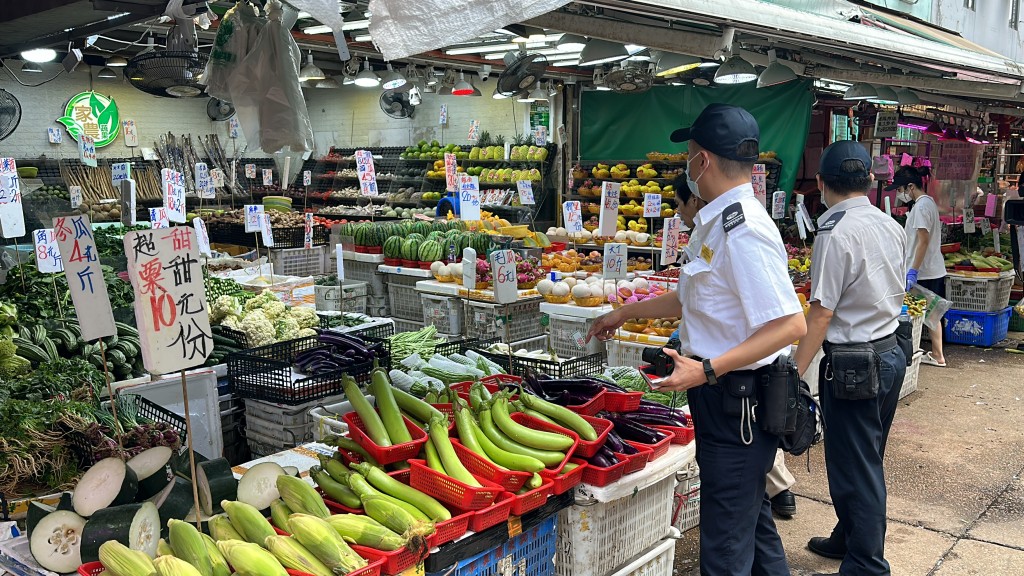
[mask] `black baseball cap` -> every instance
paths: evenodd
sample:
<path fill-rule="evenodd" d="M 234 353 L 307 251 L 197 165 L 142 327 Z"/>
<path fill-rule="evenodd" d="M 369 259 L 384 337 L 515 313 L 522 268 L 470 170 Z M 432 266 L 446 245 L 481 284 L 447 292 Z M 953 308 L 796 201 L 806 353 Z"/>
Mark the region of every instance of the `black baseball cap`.
<path fill-rule="evenodd" d="M 690 127 L 678 129 L 672 132 L 670 138 L 672 142 L 681 143 L 692 139 L 703 148 L 719 157 L 742 162 L 756 161 L 758 157 L 757 151 L 751 156 L 739 156 L 738 151 L 741 144 L 751 141 L 759 144 L 759 127 L 752 115 L 743 108 L 724 104 L 713 104 L 706 106 Z"/>
<path fill-rule="evenodd" d="M 867 149 L 857 141 L 849 140 L 842 140 L 834 143 L 825 148 L 820 157 L 818 173 L 822 176 L 850 176 L 869 177 L 872 160 Z M 842 165 L 848 161 L 857 161 L 861 163 L 862 169 L 858 174 L 842 171 Z"/>
<path fill-rule="evenodd" d="M 918 184 L 920 179 L 916 179 L 909 175 L 903 174 L 897 174 L 890 185 L 886 186 L 883 190 L 888 191 L 892 191 L 911 183 Z"/>

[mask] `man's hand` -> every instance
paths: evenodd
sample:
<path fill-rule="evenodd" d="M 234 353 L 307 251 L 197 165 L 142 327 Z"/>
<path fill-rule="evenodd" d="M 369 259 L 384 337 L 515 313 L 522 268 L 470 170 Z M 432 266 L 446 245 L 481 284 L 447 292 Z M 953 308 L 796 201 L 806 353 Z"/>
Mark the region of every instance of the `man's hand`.
<path fill-rule="evenodd" d="M 674 369 L 670 375 L 657 382 L 657 391 L 684 391 L 707 383 L 707 378 L 702 363 L 681 355 L 673 349 L 663 348 L 664 352 L 673 359 Z"/>
<path fill-rule="evenodd" d="M 590 342 L 591 339 L 595 337 L 602 341 L 606 341 L 612 338 L 616 330 L 624 324 L 625 319 L 620 312 L 622 309 L 620 308 L 597 318 L 588 332 L 586 336 L 586 342 Z"/>

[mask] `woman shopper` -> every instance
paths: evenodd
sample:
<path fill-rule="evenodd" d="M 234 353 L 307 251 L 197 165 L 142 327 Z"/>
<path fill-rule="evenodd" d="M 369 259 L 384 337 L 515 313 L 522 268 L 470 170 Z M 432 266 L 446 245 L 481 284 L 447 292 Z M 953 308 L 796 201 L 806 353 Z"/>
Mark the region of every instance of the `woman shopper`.
<path fill-rule="evenodd" d="M 916 284 L 944 298 L 946 273 L 944 259 L 941 252 L 941 225 L 937 205 L 924 189 L 924 180 L 929 174 L 928 167 L 901 166 L 895 173 L 893 181 L 885 191 L 897 190 L 897 199 L 905 203 L 913 202 L 905 223 L 906 241 L 905 261 L 907 269 L 907 279 L 906 288 L 908 292 Z M 932 346 L 932 350 L 923 356 L 922 363 L 945 368 L 946 363 L 943 351 L 942 329 L 930 331 Z"/>

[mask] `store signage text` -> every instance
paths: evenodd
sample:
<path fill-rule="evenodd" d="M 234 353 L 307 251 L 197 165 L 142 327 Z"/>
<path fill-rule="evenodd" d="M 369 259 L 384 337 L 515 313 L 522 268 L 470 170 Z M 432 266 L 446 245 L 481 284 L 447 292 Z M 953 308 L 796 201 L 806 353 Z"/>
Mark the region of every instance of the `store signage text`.
<path fill-rule="evenodd" d="M 112 98 L 95 92 L 82 92 L 72 97 L 65 107 L 64 116 L 57 119 L 60 124 L 64 125 L 69 135 L 77 141 L 83 133 L 93 138 L 97 149 L 111 144 L 115 140 L 119 132 L 121 125 L 117 104 Z"/>

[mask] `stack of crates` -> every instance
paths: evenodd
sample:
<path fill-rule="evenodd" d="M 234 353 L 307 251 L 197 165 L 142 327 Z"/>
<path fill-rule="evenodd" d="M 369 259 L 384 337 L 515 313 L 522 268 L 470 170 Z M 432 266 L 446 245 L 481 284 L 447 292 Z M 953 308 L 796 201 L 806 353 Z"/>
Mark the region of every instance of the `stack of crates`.
<path fill-rule="evenodd" d="M 542 299 L 520 300 L 507 305 L 469 300 L 464 301 L 465 336 L 482 340 L 496 338 L 501 342 L 516 343 L 541 338 L 546 339 L 545 330 L 541 320 L 540 305 Z"/>
<path fill-rule="evenodd" d="M 315 246 L 309 249 L 300 248 L 270 249 L 269 254 L 269 260 L 273 267 L 274 275 L 280 275 L 301 277 L 312 276 L 318 276 L 325 273 L 325 258 L 326 246 Z"/>
<path fill-rule="evenodd" d="M 287 405 L 245 398 L 245 435 L 252 457 L 257 458 L 277 453 L 314 440 L 313 429 L 314 422 L 308 412 L 316 406 L 332 404 L 340 401 L 343 397 L 335 396 L 311 401 L 296 405 Z"/>
<path fill-rule="evenodd" d="M 391 317 L 395 320 L 396 332 L 405 332 L 419 330 L 424 326 L 424 312 L 420 294 L 416 289 L 416 283 L 421 279 L 398 274 L 388 274 L 386 281 L 387 291 Z"/>
<path fill-rule="evenodd" d="M 950 274 L 946 276 L 946 298 L 951 304 L 951 308 L 947 313 L 943 341 L 954 344 L 962 344 L 988 347 L 1006 338 L 1012 313 L 1009 302 L 1015 275 L 1012 271 L 1000 273 L 999 278 L 968 277 Z"/>
<path fill-rule="evenodd" d="M 347 281 L 365 282 L 367 286 L 366 294 L 367 298 L 366 305 L 366 314 L 375 317 L 390 317 L 388 295 L 384 281 L 384 275 L 377 271 L 379 263 L 365 262 L 349 259 L 345 259 L 345 277 Z M 328 253 L 329 265 L 325 268 L 329 272 L 336 271 L 335 251 L 331 249 Z"/>
<path fill-rule="evenodd" d="M 420 295 L 424 319 L 424 325 L 433 325 L 442 336 L 446 336 L 449 340 L 460 339 L 464 330 L 462 298 L 423 293 Z"/>
<path fill-rule="evenodd" d="M 218 380 L 219 405 L 223 443 L 223 456 L 233 465 L 241 464 L 249 460 L 249 450 L 243 435 L 245 423 L 245 409 L 243 400 L 232 392 L 228 378 Z"/>
<path fill-rule="evenodd" d="M 554 576 L 556 572 L 555 558 L 556 552 L 556 540 L 555 535 L 559 517 L 554 515 L 535 526 L 491 549 L 464 560 L 445 570 L 429 574 L 431 576 Z"/>

